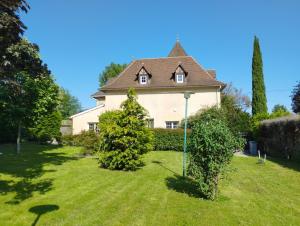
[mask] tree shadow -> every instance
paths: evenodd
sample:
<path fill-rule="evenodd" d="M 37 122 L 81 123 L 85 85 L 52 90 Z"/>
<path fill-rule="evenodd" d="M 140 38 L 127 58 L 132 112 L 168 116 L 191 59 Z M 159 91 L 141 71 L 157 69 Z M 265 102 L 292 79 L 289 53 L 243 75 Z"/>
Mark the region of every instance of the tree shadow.
<path fill-rule="evenodd" d="M 184 193 L 190 196 L 191 197 L 199 198 L 203 198 L 203 196 L 199 190 L 197 189 L 197 185 L 195 181 L 188 177 L 183 177 L 173 170 L 167 167 L 160 161 L 155 160 L 151 162 L 154 163 L 165 169 L 174 174 L 174 176 L 172 177 L 167 177 L 165 180 L 167 186 L 169 190 L 174 190 L 177 192 Z"/>
<path fill-rule="evenodd" d="M 178 175 L 174 175 L 174 177 L 168 177 L 164 180 L 166 180 L 166 184 L 169 189 L 174 190 L 177 192 L 183 193 L 189 195 L 187 196 L 198 198 L 202 198 L 204 197 L 201 193 L 197 188 L 195 181 L 190 178 L 186 177 L 185 178 L 181 176 Z"/>
<path fill-rule="evenodd" d="M 271 161 L 280 165 L 286 168 L 289 168 L 300 172 L 300 160 L 298 159 L 294 159 L 290 160 L 276 157 L 267 157 L 267 160 Z"/>
<path fill-rule="evenodd" d="M 57 205 L 53 205 L 50 204 L 46 205 L 38 205 L 30 208 L 29 211 L 30 212 L 36 214 L 37 216 L 32 224 L 32 226 L 38 225 L 37 224 L 39 220 L 42 215 L 50 212 L 55 211 L 59 209 L 59 206 Z"/>
<path fill-rule="evenodd" d="M 62 152 L 58 146 L 29 144 L 23 144 L 21 154 L 16 154 L 14 150 L 14 146 L 10 145 L 0 146 L 0 149 L 3 154 L 0 157 L 0 195 L 5 195 L 8 193 L 16 193 L 13 199 L 5 203 L 8 204 L 19 204 L 20 202 L 32 197 L 33 193 L 37 191 L 40 194 L 44 194 L 52 189 L 53 179 L 51 178 L 42 179 L 40 178 L 43 174 L 56 171 L 54 170 L 48 170 L 44 169 L 45 165 L 60 165 L 67 161 L 79 159 Z M 11 178 L 7 180 L 1 178 L 2 175 L 6 175 Z"/>

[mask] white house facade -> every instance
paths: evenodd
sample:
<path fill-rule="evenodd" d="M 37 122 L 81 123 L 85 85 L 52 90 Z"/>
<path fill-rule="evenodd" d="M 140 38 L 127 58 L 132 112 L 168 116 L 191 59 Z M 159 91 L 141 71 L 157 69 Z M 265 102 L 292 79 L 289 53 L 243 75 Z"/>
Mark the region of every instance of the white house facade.
<path fill-rule="evenodd" d="M 97 130 L 98 117 L 102 113 L 109 110 L 119 109 L 121 104 L 127 97 L 126 95 L 128 88 L 134 88 L 138 95 L 138 101 L 148 112 L 148 117 L 149 127 L 160 128 L 178 128 L 180 121 L 184 118 L 185 106 L 184 92 L 189 91 L 193 93 L 189 99 L 188 110 L 188 115 L 192 115 L 196 113 L 200 110 L 212 106 L 220 106 L 220 92 L 225 86 L 225 84 L 216 80 L 216 72 L 213 70 L 205 70 L 196 61 L 193 57 L 187 55 L 178 40 L 170 53 L 168 57 L 136 60 L 130 63 L 125 70 L 116 77 L 108 81 L 99 91 L 92 95 L 96 102 L 96 107 L 71 116 L 73 134 L 77 134 L 85 130 Z"/>

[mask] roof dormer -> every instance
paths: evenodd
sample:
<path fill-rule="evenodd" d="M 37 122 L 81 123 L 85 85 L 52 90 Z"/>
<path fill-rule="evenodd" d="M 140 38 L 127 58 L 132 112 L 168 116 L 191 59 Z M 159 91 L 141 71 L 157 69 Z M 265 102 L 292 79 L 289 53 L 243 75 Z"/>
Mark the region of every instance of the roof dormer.
<path fill-rule="evenodd" d="M 138 76 L 138 80 L 140 85 L 146 85 L 148 84 L 151 77 L 151 74 L 146 70 L 144 66 L 142 66 L 142 67 L 138 73 L 137 76 Z"/>
<path fill-rule="evenodd" d="M 177 84 L 180 84 L 185 83 L 186 79 L 187 73 L 184 69 L 180 64 L 180 62 L 175 71 L 176 72 L 174 72 L 172 77 Z"/>

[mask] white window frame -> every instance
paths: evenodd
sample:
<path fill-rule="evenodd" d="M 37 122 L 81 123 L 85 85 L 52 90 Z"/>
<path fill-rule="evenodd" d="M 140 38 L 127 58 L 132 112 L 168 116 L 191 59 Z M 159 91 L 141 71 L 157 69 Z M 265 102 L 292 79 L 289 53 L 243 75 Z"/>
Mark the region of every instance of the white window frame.
<path fill-rule="evenodd" d="M 144 85 L 147 84 L 148 78 L 149 77 L 145 74 L 143 74 L 139 76 L 139 78 L 140 84 Z"/>
<path fill-rule="evenodd" d="M 176 82 L 179 83 L 183 83 L 184 81 L 184 74 L 176 74 Z M 180 78 L 182 79 L 179 79 Z"/>
<path fill-rule="evenodd" d="M 166 121 L 166 128 L 169 129 L 177 129 L 179 126 L 179 121 Z"/>
<path fill-rule="evenodd" d="M 88 123 L 89 129 L 89 131 L 99 132 L 98 125 L 98 123 L 96 122 L 90 122 Z"/>

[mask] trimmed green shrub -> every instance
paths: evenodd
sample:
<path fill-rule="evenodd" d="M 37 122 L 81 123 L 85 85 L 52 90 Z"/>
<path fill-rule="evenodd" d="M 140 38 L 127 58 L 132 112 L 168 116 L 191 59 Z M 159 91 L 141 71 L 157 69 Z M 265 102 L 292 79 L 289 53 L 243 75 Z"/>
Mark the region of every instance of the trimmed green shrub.
<path fill-rule="evenodd" d="M 99 150 L 98 155 L 100 166 L 104 168 L 122 170 L 134 170 L 143 165 L 142 159 L 141 158 L 143 154 L 153 149 L 152 143 L 153 135 L 151 131 L 147 128 L 145 123 L 146 111 L 137 101 L 137 97 L 135 92 L 133 89 L 129 89 L 127 95 L 128 99 L 123 102 L 121 106 L 122 111 L 113 111 L 102 114 L 99 118 L 99 131 L 100 129 Z"/>
<path fill-rule="evenodd" d="M 229 163 L 235 150 L 243 147 L 245 140 L 235 136 L 234 135 L 224 121 L 217 119 L 210 120 L 199 120 L 194 124 L 190 138 L 190 143 L 189 147 L 190 155 L 190 162 L 188 168 L 188 175 L 195 179 L 199 190 L 205 198 L 214 200 L 217 194 L 220 175 Z"/>
<path fill-rule="evenodd" d="M 92 131 L 84 131 L 77 135 L 66 135 L 62 136 L 62 143 L 63 145 L 78 146 L 84 147 L 86 149 L 86 153 L 90 153 L 91 151 L 89 150 L 97 150 L 98 146 L 98 142 L 99 136 L 96 132 Z"/>
<path fill-rule="evenodd" d="M 154 150 L 164 150 L 181 151 L 183 150 L 184 136 L 184 130 L 180 128 L 178 129 L 162 129 L 158 128 L 156 129 L 152 129 L 152 130 L 154 134 Z M 187 136 L 188 138 L 190 134 L 190 130 L 187 130 Z"/>
<path fill-rule="evenodd" d="M 271 156 L 275 156 L 287 159 L 300 159 L 300 116 L 287 116 L 285 117 L 262 121 L 258 129 L 259 133 L 259 137 L 258 140 L 260 148 Z"/>

